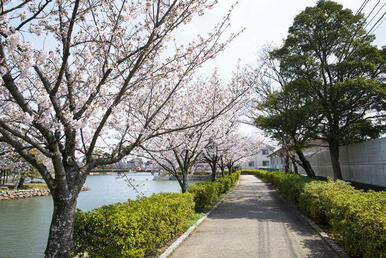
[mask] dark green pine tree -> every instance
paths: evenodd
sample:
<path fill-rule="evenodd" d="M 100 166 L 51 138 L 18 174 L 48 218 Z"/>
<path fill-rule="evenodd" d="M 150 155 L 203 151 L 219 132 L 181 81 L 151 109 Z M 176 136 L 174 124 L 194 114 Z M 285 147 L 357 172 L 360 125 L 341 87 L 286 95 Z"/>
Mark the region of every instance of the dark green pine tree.
<path fill-rule="evenodd" d="M 385 66 L 386 48 L 379 49 L 371 43 L 376 38 L 364 29 L 366 22 L 362 14 L 354 15 L 350 9 L 343 9 L 342 5 L 330 1 L 319 1 L 315 7 L 308 7 L 296 17 L 283 46 L 271 52 L 272 57 L 280 62 L 280 68 L 284 76 L 297 82 L 292 90 L 301 90 L 308 100 L 311 100 L 323 118 L 315 129 L 315 138 L 325 140 L 329 145 L 334 176 L 335 179 L 342 179 L 342 175 L 339 160 L 339 146 L 378 137 L 385 129 L 386 92 L 385 83 Z"/>

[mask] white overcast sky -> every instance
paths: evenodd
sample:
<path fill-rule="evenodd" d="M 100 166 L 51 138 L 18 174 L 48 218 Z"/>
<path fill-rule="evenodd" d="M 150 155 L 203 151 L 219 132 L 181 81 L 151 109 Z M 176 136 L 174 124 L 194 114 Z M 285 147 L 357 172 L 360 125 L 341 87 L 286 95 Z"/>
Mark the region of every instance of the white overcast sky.
<path fill-rule="evenodd" d="M 201 72 L 210 73 L 216 67 L 221 77 L 226 80 L 230 79 L 239 59 L 242 64 L 256 64 L 258 49 L 267 44 L 281 45 L 287 34 L 288 29 L 292 24 L 295 17 L 308 6 L 315 6 L 318 0 L 240 0 L 238 5 L 236 5 L 231 17 L 231 32 L 237 32 L 244 28 L 246 29 L 241 35 L 230 44 L 224 52 L 220 53 L 216 59 L 205 64 Z M 210 31 L 213 27 L 227 12 L 232 4 L 237 1 L 231 0 L 219 0 L 219 3 L 211 10 L 206 12 L 204 16 L 196 17 L 189 25 L 182 28 L 176 33 L 177 39 L 183 42 L 192 40 L 198 34 L 204 34 Z M 373 32 L 376 36 L 375 44 L 379 47 L 386 45 L 386 23 L 383 19 L 383 23 Z M 356 13 L 362 4 L 364 0 L 338 0 L 337 2 Z M 379 0 L 369 0 L 363 11 L 366 16 Z M 371 28 L 373 23 L 381 17 L 386 10 L 386 6 L 384 6 L 375 19 L 369 24 L 368 28 Z M 248 134 L 256 132 L 252 127 L 242 126 L 242 131 Z M 377 10 L 385 4 L 386 0 L 381 0 L 377 7 L 368 20 L 375 14 Z"/>

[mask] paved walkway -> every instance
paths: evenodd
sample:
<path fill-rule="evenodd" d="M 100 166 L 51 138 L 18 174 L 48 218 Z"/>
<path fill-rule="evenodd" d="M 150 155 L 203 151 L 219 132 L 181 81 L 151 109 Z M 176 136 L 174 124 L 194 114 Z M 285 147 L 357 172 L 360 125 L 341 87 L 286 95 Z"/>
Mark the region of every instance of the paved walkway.
<path fill-rule="evenodd" d="M 249 175 L 242 175 L 240 184 L 227 196 L 225 200 L 174 252 L 170 257 L 238 257 L 262 257 L 266 258 L 273 257 L 336 257 L 335 254 L 300 216 L 293 208 L 289 207 L 273 188 L 256 177 Z"/>

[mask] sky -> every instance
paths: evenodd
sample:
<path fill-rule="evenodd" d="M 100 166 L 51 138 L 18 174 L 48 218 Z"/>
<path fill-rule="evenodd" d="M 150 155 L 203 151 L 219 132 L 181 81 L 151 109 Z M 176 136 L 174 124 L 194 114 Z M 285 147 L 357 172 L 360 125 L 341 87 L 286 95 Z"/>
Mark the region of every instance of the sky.
<path fill-rule="evenodd" d="M 271 44 L 280 46 L 287 35 L 288 28 L 292 25 L 295 16 L 305 9 L 308 6 L 315 6 L 318 0 L 294 0 L 290 1 L 282 0 L 239 0 L 239 3 L 235 7 L 231 17 L 231 26 L 228 32 L 238 32 L 244 28 L 246 29 L 240 36 L 230 43 L 225 51 L 219 54 L 215 60 L 206 65 L 212 69 L 216 66 L 223 78 L 229 79 L 237 64 L 238 58 L 244 64 L 252 64 L 256 62 L 259 48 L 267 44 Z M 204 16 L 195 17 L 189 25 L 184 27 L 177 31 L 176 37 L 185 41 L 192 39 L 198 34 L 204 34 L 210 32 L 213 27 L 228 11 L 231 5 L 235 4 L 236 0 L 219 0 L 219 3 L 211 10 L 206 12 Z M 375 32 L 376 37 L 375 44 L 381 46 L 386 44 L 386 22 L 384 21 Z M 350 8 L 355 14 L 364 1 L 362 0 L 339 0 L 338 3 L 342 4 L 344 8 Z M 379 0 L 369 0 L 364 10 L 366 16 Z M 386 4 L 382 10 L 369 26 L 370 27 L 386 10 Z M 386 3 L 386 0 L 381 0 L 376 9 L 377 10 Z M 374 15 L 376 11 L 371 14 Z"/>
<path fill-rule="evenodd" d="M 290 1 L 282 0 L 239 0 L 239 4 L 234 7 L 231 18 L 231 26 L 229 31 L 236 33 L 245 28 L 244 32 L 237 38 L 229 44 L 226 50 L 218 55 L 216 59 L 206 63 L 202 69 L 202 73 L 210 73 L 216 67 L 220 76 L 226 80 L 230 79 L 236 67 L 239 59 L 242 64 L 256 64 L 259 49 L 267 44 L 272 44 L 276 46 L 280 46 L 287 35 L 288 28 L 292 25 L 295 16 L 305 9 L 308 6 L 315 6 L 318 0 L 294 0 Z M 178 30 L 176 36 L 179 40 L 186 41 L 193 39 L 198 34 L 204 35 L 209 32 L 223 16 L 227 13 L 231 6 L 237 2 L 233 0 L 219 0 L 219 3 L 211 10 L 206 12 L 203 16 L 195 17 L 190 24 Z M 374 32 L 376 39 L 374 43 L 380 47 L 386 44 L 386 23 L 383 18 L 383 22 Z M 337 2 L 356 13 L 362 4 L 364 0 L 338 0 Z M 386 10 L 386 0 L 381 0 L 372 14 L 369 19 L 369 21 L 379 8 L 384 7 L 370 24 L 368 28 L 371 28 L 372 24 L 381 17 Z M 363 11 L 365 15 L 369 14 L 372 8 L 377 4 L 378 0 L 369 0 Z M 245 125 L 241 127 L 241 131 L 247 134 L 252 134 L 257 132 L 253 127 Z"/>

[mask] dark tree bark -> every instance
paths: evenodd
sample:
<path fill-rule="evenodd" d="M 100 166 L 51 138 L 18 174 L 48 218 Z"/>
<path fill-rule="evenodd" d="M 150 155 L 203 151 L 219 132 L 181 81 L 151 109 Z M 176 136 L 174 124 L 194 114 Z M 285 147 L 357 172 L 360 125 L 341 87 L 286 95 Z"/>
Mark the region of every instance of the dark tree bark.
<path fill-rule="evenodd" d="M 228 170 L 228 174 L 231 175 L 233 171 L 231 170 L 233 170 L 233 166 L 230 164 L 227 165 Z"/>
<path fill-rule="evenodd" d="M 308 177 L 313 178 L 315 178 L 315 173 L 311 165 L 307 159 L 305 157 L 302 151 L 301 150 L 297 150 L 296 152 L 301 162 L 301 164 L 305 171 Z"/>
<path fill-rule="evenodd" d="M 214 163 L 212 164 L 210 164 L 212 172 L 211 170 L 211 180 L 213 183 L 216 179 L 216 173 L 217 167 L 216 165 L 218 164 Z"/>
<path fill-rule="evenodd" d="M 56 187 L 53 191 L 51 184 L 46 184 L 49 186 L 53 201 L 54 208 L 49 233 L 48 241 L 45 252 L 45 257 L 69 257 L 73 249 L 74 214 L 75 215 L 77 200 L 79 193 L 85 182 L 88 171 L 80 171 L 76 164 L 71 163 L 69 159 L 61 164 L 54 162 L 55 169 L 60 170 L 63 174 L 57 172 L 55 176 Z"/>
<path fill-rule="evenodd" d="M 182 194 L 183 193 L 187 192 L 188 188 L 188 169 L 181 169 L 182 175 L 178 174 L 178 172 L 173 170 L 168 170 L 168 172 L 174 176 L 179 184 L 181 189 Z"/>
<path fill-rule="evenodd" d="M 17 189 L 23 188 L 24 186 L 25 176 L 23 172 L 20 177 L 19 181 L 17 185 Z"/>
<path fill-rule="evenodd" d="M 68 257 L 73 249 L 73 241 L 74 219 L 76 208 L 77 193 L 69 193 L 64 195 L 60 194 L 56 194 L 52 195 L 54 204 L 54 208 L 49 234 L 47 246 L 45 252 L 45 257 Z"/>
<path fill-rule="evenodd" d="M 219 157 L 216 155 L 205 155 L 203 159 L 206 163 L 208 163 L 211 168 L 211 180 L 213 183 L 216 179 L 217 163 L 218 165 Z"/>
<path fill-rule="evenodd" d="M 297 165 L 295 159 L 296 158 L 291 157 L 292 164 L 294 169 L 293 171 L 295 174 L 299 174 Z"/>
<path fill-rule="evenodd" d="M 182 178 L 183 176 L 181 188 L 182 193 L 183 193 L 187 192 L 188 188 L 188 178 L 187 171 L 182 171 L 183 173 Z"/>
<path fill-rule="evenodd" d="M 289 158 L 288 154 L 284 154 L 285 168 L 284 167 L 285 173 L 289 173 L 289 166 L 290 166 L 289 162 Z"/>
<path fill-rule="evenodd" d="M 339 158 L 339 145 L 335 143 L 329 143 L 329 147 L 331 162 L 333 170 L 333 176 L 335 180 L 338 179 L 342 180 L 343 179 L 341 171 L 340 163 Z"/>
<path fill-rule="evenodd" d="M 218 164 L 221 170 L 221 173 L 222 177 L 225 177 L 225 168 L 226 166 L 224 162 L 222 157 L 221 156 Z"/>

